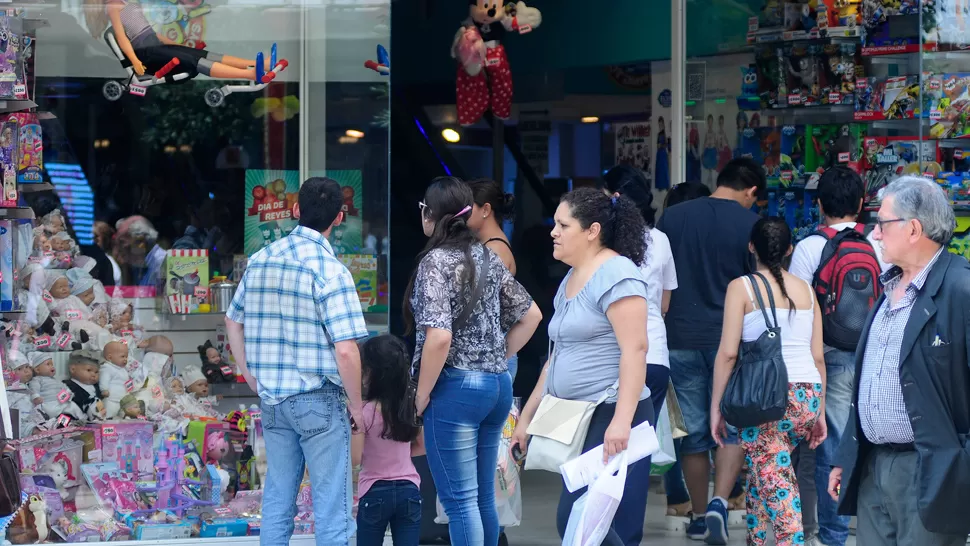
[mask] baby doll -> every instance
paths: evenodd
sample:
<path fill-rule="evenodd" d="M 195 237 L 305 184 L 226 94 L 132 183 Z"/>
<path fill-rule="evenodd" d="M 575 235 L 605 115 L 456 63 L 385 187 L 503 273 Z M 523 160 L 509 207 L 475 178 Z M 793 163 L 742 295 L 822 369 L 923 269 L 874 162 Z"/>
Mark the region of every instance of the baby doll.
<path fill-rule="evenodd" d="M 143 333 L 140 328 L 132 324 L 133 312 L 133 306 L 126 301 L 119 298 L 113 298 L 108 306 L 109 328 L 112 333 L 117 336 L 140 339 Z"/>
<path fill-rule="evenodd" d="M 51 316 L 49 304 L 53 302 L 53 298 L 46 290 L 46 280 L 44 268 L 40 263 L 32 262 L 25 265 L 19 272 L 20 286 L 17 293 L 18 303 L 25 312 L 25 319 L 33 328 L 49 335 L 55 335 L 55 325 L 54 320 Z"/>
<path fill-rule="evenodd" d="M 174 406 L 185 415 L 216 417 L 221 417 L 212 407 L 221 397 L 215 397 L 209 396 L 209 385 L 199 367 L 190 365 L 185 368 L 177 385 L 171 385 L 177 391 L 178 387 L 185 385 L 182 395 L 175 394 L 173 398 Z"/>
<path fill-rule="evenodd" d="M 207 340 L 203 345 L 198 347 L 201 360 L 201 367 L 202 371 L 209 383 L 235 382 L 235 378 L 232 369 L 223 362 L 221 353 Z"/>
<path fill-rule="evenodd" d="M 50 418 L 56 418 L 62 415 L 68 415 L 79 420 L 84 419 L 84 414 L 78 406 L 73 401 L 73 394 L 65 385 L 54 378 L 55 372 L 53 360 L 48 353 L 32 352 L 27 355 L 34 373 L 34 378 L 29 382 L 29 387 L 41 397 L 43 401 L 40 406 L 43 412 Z"/>
<path fill-rule="evenodd" d="M 33 377 L 33 373 L 29 361 L 25 355 L 19 351 L 11 350 L 7 353 L 6 365 L 15 379 L 8 384 L 7 394 L 9 407 L 18 411 L 20 427 L 20 437 L 27 437 L 31 435 L 35 427 L 35 422 L 40 419 L 33 419 L 35 407 L 43 403 L 43 398 L 30 390 L 28 384 Z"/>
<path fill-rule="evenodd" d="M 124 341 L 116 340 L 105 344 L 102 354 L 104 361 L 100 371 L 99 386 L 105 405 L 106 414 L 113 417 L 119 413 L 121 400 L 125 395 L 134 390 L 134 384 L 127 370 L 128 358 L 128 346 Z"/>
<path fill-rule="evenodd" d="M 73 351 L 69 361 L 70 379 L 64 382 L 74 395 L 74 401 L 91 420 L 107 418 L 99 387 L 100 363 L 100 355 L 94 351 L 82 351 Z"/>
<path fill-rule="evenodd" d="M 41 219 L 41 223 L 43 227 L 50 236 L 66 231 L 66 225 L 60 209 L 54 209 L 54 210 L 45 215 Z"/>
<path fill-rule="evenodd" d="M 38 227 L 33 230 L 33 237 L 31 257 L 42 259 L 51 259 L 53 256 L 53 249 L 48 236 L 46 229 L 42 227 Z"/>
<path fill-rule="evenodd" d="M 125 419 L 144 419 L 146 414 L 146 407 L 145 402 L 139 399 L 133 394 L 127 394 L 122 398 L 120 403 L 121 411 L 118 416 Z"/>
<path fill-rule="evenodd" d="M 210 434 L 205 442 L 205 452 L 206 464 L 218 464 L 230 452 L 231 448 L 226 438 L 225 434 Z"/>
<path fill-rule="evenodd" d="M 73 260 L 77 250 L 73 240 L 68 233 L 62 231 L 50 237 L 50 244 L 54 253 L 54 257 L 52 263 L 48 268 L 57 269 L 67 269 L 73 266 Z"/>

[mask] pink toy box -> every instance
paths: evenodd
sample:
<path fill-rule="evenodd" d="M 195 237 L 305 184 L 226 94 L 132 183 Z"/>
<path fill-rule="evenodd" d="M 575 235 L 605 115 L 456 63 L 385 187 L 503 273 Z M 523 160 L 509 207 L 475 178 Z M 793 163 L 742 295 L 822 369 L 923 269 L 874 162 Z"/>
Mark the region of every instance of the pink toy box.
<path fill-rule="evenodd" d="M 100 451 L 100 461 L 105 462 L 114 462 L 119 465 L 119 469 L 123 472 L 136 474 L 141 478 L 151 479 L 154 475 L 153 428 L 152 423 L 137 421 L 109 421 L 89 425 L 85 428 L 95 433 L 95 449 Z"/>

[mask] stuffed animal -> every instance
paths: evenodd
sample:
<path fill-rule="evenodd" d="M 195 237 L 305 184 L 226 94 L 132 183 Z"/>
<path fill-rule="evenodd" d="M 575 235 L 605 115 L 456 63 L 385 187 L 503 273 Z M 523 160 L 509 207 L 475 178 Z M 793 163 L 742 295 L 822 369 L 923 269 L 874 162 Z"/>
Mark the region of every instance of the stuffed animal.
<path fill-rule="evenodd" d="M 209 383 L 215 383 L 234 382 L 235 376 L 231 368 L 224 363 L 220 352 L 207 340 L 204 344 L 198 347 L 201 360 L 201 367 L 202 371 Z"/>
<path fill-rule="evenodd" d="M 464 126 L 472 125 L 479 121 L 489 107 L 497 118 L 504 120 L 510 118 L 513 92 L 512 78 L 509 64 L 502 40 L 508 32 L 513 31 L 523 34 L 529 32 L 541 24 L 541 13 L 537 9 L 529 7 L 522 1 L 507 4 L 502 0 L 469 0 L 469 15 L 456 34 L 452 46 L 452 57 L 460 60 L 456 83 L 458 118 L 459 123 Z"/>

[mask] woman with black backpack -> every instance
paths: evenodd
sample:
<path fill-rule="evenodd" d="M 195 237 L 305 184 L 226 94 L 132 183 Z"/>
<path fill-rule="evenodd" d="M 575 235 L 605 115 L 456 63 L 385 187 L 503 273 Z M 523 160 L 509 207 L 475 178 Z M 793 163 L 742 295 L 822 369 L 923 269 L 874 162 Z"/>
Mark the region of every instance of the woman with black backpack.
<path fill-rule="evenodd" d="M 711 411 L 711 433 L 718 445 L 723 443 L 726 422 L 738 427 L 740 440 L 748 458 L 747 516 L 748 544 L 765 545 L 770 526 L 779 545 L 804 543 L 800 500 L 791 454 L 800 441 L 807 440 L 813 449 L 825 439 L 824 396 L 825 371 L 820 314 L 811 285 L 783 270 L 783 262 L 792 251 L 791 232 L 783 218 L 767 217 L 759 220 L 753 228 L 749 247 L 757 260 L 757 272 L 731 281 L 726 294 L 722 335 L 715 363 Z"/>

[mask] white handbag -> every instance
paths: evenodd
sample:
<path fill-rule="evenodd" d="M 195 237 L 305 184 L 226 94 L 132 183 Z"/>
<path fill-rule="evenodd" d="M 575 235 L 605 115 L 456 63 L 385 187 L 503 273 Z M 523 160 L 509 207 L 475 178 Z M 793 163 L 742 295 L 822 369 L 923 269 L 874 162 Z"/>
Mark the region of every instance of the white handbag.
<path fill-rule="evenodd" d="M 545 394 L 526 432 L 531 438 L 525 464 L 526 470 L 544 470 L 560 474 L 560 466 L 582 454 L 582 448 L 596 407 L 617 394 L 619 379 L 594 402 L 568 400 Z M 547 382 L 551 380 L 555 364 L 555 353 L 552 355 Z"/>

